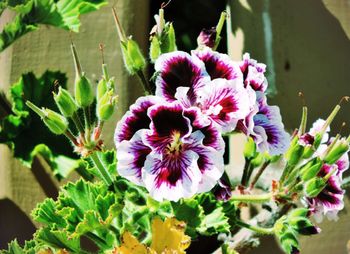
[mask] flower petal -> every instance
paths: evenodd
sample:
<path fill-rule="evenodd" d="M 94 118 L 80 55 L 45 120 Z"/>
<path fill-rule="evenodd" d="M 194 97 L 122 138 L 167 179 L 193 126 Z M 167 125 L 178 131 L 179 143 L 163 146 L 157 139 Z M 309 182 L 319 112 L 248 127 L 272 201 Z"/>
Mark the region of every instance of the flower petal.
<path fill-rule="evenodd" d="M 133 136 L 130 140 L 123 140 L 120 144 L 117 150 L 117 159 L 118 157 L 117 167 L 118 173 L 132 182 L 139 185 L 143 185 L 141 174 L 141 171 L 144 165 L 147 155 L 152 151 L 150 147 L 145 144 L 143 140 L 146 130 L 138 130 Z"/>
<path fill-rule="evenodd" d="M 201 179 L 201 173 L 197 165 L 198 155 L 192 151 L 187 150 L 176 156 L 169 154 L 162 155 L 154 151 L 149 155 L 147 157 L 142 175 L 143 180 L 147 189 L 155 200 L 161 201 L 164 199 L 173 201 L 177 201 L 181 198 L 185 198 L 193 196 L 197 191 L 199 183 Z"/>
<path fill-rule="evenodd" d="M 115 132 L 114 138 L 116 146 L 118 147 L 120 143 L 124 140 L 130 140 L 137 131 L 141 129 L 148 129 L 151 121 L 147 114 L 147 109 L 157 103 L 161 103 L 165 102 L 160 98 L 155 96 L 144 96 L 146 97 L 141 97 L 132 105 L 131 105 L 129 110 L 118 123 Z"/>
<path fill-rule="evenodd" d="M 250 58 L 250 55 L 246 52 L 243 56 L 243 60 L 240 64 L 240 68 L 242 72 L 244 81 L 244 85 L 252 87 L 255 91 L 258 91 L 265 92 L 267 88 L 268 84 L 264 74 L 266 70 L 266 65 L 261 63 L 259 63 L 255 60 Z"/>
<path fill-rule="evenodd" d="M 188 53 L 180 51 L 175 52 L 167 53 L 160 56 L 157 60 L 155 64 L 155 69 L 159 74 L 156 80 L 156 95 L 162 97 L 171 102 L 175 100 L 175 94 L 178 87 L 188 87 L 190 88 L 189 92 L 192 94 L 197 88 L 202 87 L 209 78 L 204 68 L 204 64 L 198 59 L 194 57 L 191 57 Z"/>
<path fill-rule="evenodd" d="M 199 131 L 195 131 L 188 140 L 188 144 L 184 148 L 195 152 L 199 157 L 197 162 L 200 171 L 202 175 L 201 180 L 198 187 L 197 193 L 207 192 L 213 188 L 221 177 L 224 171 L 224 167 L 223 152 L 218 151 L 211 147 L 205 146 L 203 144 L 204 135 Z"/>
<path fill-rule="evenodd" d="M 233 80 L 215 79 L 202 88 L 198 90 L 197 94 L 198 96 L 198 101 L 203 113 L 207 115 L 221 128 L 223 132 L 226 132 L 234 130 L 238 121 L 247 117 L 251 108 L 249 95 L 248 91 L 244 88 L 242 83 L 237 79 Z"/>
<path fill-rule="evenodd" d="M 239 78 L 242 79 L 243 77 L 242 73 L 238 64 L 230 59 L 230 57 L 226 54 L 222 54 L 212 50 L 209 48 L 204 48 L 206 49 L 192 51 L 192 55 L 197 56 L 200 60 L 204 62 L 205 68 L 211 79 L 223 78 L 224 79 L 231 80 Z"/>

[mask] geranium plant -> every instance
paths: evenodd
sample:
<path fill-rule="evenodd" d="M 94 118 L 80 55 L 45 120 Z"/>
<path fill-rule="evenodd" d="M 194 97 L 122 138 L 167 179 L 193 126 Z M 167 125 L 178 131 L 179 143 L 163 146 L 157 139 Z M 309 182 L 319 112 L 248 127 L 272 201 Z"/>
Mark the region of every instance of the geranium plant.
<path fill-rule="evenodd" d="M 350 138 L 337 136 L 329 138 L 330 125 L 339 110 L 344 97 L 325 120 L 318 119 L 307 132 L 307 108 L 303 106 L 300 126 L 290 135 L 284 128 L 279 108 L 268 104 L 266 94 L 268 83 L 264 75 L 266 68 L 265 64 L 259 63 L 247 54 L 238 62 L 231 60 L 229 56 L 216 51 L 227 14 L 223 12 L 216 27 L 202 30 L 198 38 L 198 47 L 189 53 L 177 50 L 175 33 L 172 23 L 164 20 L 164 8 L 155 16 L 156 24 L 151 32 L 149 58 L 154 65 L 154 73 L 149 81 L 144 74 L 147 62 L 136 42 L 125 34 L 118 20 L 117 11 L 113 10 L 126 69 L 132 75 L 138 75 L 146 93 L 137 100 L 117 123 L 114 136 L 115 150 L 106 150 L 103 143 L 102 129 L 105 122 L 111 118 L 118 101 L 114 88 L 114 78 L 109 76 L 106 63 L 102 65 L 102 76 L 95 92 L 84 71 L 73 43 L 71 47 L 74 60 L 76 74 L 74 96 L 62 86 L 57 86 L 53 96 L 58 110 L 38 107 L 31 99 L 26 99 L 26 106 L 35 112 L 52 133 L 67 137 L 76 153 L 84 160 L 84 171 L 91 177 L 63 186 L 57 200 L 47 199 L 33 211 L 33 218 L 44 225 L 36 233 L 33 239 L 21 248 L 15 240 L 4 253 L 88 253 L 93 252 L 82 243 L 88 241 L 93 250 L 102 253 L 209 253 L 219 248 L 222 253 L 242 253 L 257 246 L 259 235 L 275 235 L 285 253 L 300 253 L 298 236 L 317 234 L 321 231 L 312 218 L 319 222 L 325 216 L 329 219 L 335 219 L 339 211 L 343 209 L 343 173 L 349 166 L 348 152 Z M 226 145 L 222 137 L 243 133 L 247 140 L 244 150 L 245 164 L 243 168 L 229 168 L 225 166 L 223 157 Z M 243 219 L 243 207 L 253 207 L 258 212 L 248 220 Z M 241 179 L 231 178 L 230 171 L 240 172 Z M 268 171 L 273 172 L 268 176 L 263 175 Z"/>

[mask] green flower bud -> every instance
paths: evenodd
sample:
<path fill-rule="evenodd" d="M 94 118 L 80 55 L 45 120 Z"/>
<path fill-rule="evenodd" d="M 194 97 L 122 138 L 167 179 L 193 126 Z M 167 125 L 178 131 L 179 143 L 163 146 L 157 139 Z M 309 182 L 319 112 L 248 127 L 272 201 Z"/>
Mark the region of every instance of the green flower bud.
<path fill-rule="evenodd" d="M 245 145 L 243 153 L 244 153 L 244 157 L 248 159 L 252 159 L 255 156 L 256 152 L 256 145 L 253 139 L 254 138 L 249 137 Z"/>
<path fill-rule="evenodd" d="M 97 114 L 98 118 L 102 121 L 106 121 L 111 117 L 114 112 L 114 109 L 117 102 L 117 97 L 115 96 L 113 96 L 113 90 L 108 91 L 110 92 L 106 92 L 104 96 L 98 101 L 97 106 Z"/>
<path fill-rule="evenodd" d="M 264 160 L 265 159 L 263 154 L 261 153 L 259 153 L 259 155 L 258 153 L 256 157 L 255 155 L 255 158 L 251 160 L 251 165 L 255 168 L 261 166 L 263 164 Z"/>
<path fill-rule="evenodd" d="M 305 166 L 300 169 L 300 175 L 303 181 L 307 181 L 316 176 L 319 172 L 323 164 L 322 160 L 319 158 L 314 158 L 314 159 L 308 162 Z"/>
<path fill-rule="evenodd" d="M 54 99 L 61 113 L 66 117 L 70 117 L 77 111 L 78 107 L 74 99 L 69 92 L 65 89 L 61 87 L 59 87 L 59 90 L 57 94 L 54 93 Z"/>
<path fill-rule="evenodd" d="M 150 47 L 150 54 L 151 62 L 154 63 L 161 54 L 161 51 L 160 44 L 159 40 L 157 36 L 155 36 L 151 38 Z"/>
<path fill-rule="evenodd" d="M 130 38 L 129 38 L 125 41 L 121 41 L 121 47 L 124 61 L 126 68 L 131 75 L 133 75 L 137 73 L 138 72 L 143 70 L 146 64 L 145 58 L 144 58 L 138 45 L 135 41 Z"/>
<path fill-rule="evenodd" d="M 295 145 L 290 147 L 288 151 L 286 153 L 285 157 L 288 162 L 288 165 L 293 166 L 294 166 L 299 162 L 302 157 L 303 151 L 304 151 L 304 147 L 301 145 L 297 143 Z"/>
<path fill-rule="evenodd" d="M 314 154 L 315 150 L 313 147 L 314 146 L 309 145 L 305 147 L 304 146 L 304 151 L 302 157 L 303 159 L 307 159 L 311 157 Z"/>
<path fill-rule="evenodd" d="M 57 135 L 59 135 L 63 134 L 67 131 L 68 127 L 68 123 L 67 119 L 63 116 L 49 109 L 41 109 L 29 101 L 28 102 L 27 100 L 26 105 L 39 115 L 45 124 L 50 130 L 52 132 Z"/>
<path fill-rule="evenodd" d="M 107 91 L 108 90 L 107 83 L 107 82 L 103 77 L 99 82 L 97 86 L 97 89 L 96 93 L 97 101 L 99 101 Z"/>
<path fill-rule="evenodd" d="M 309 209 L 305 208 L 299 208 L 292 210 L 288 215 L 289 218 L 296 217 L 309 217 L 310 211 L 309 213 Z"/>
<path fill-rule="evenodd" d="M 90 82 L 83 73 L 80 78 L 79 76 L 78 76 L 75 83 L 75 98 L 77 103 L 79 107 L 83 107 L 84 108 L 92 104 L 94 100 L 94 96 L 92 86 Z"/>
<path fill-rule="evenodd" d="M 311 179 L 305 183 L 304 189 L 306 196 L 311 198 L 316 197 L 326 186 L 327 182 L 328 181 L 323 178 L 316 177 Z"/>
<path fill-rule="evenodd" d="M 337 142 L 333 147 L 326 155 L 324 159 L 324 161 L 328 164 L 333 164 L 340 159 L 341 156 L 349 150 L 349 143 L 347 140 L 343 139 L 342 139 L 338 141 Z"/>

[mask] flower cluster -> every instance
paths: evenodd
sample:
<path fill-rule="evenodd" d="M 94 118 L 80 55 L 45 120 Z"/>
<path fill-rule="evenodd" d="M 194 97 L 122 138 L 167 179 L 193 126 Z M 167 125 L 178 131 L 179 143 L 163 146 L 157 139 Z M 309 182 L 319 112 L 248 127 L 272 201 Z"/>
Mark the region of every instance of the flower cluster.
<path fill-rule="evenodd" d="M 223 155 L 224 151 L 224 144 L 221 133 L 242 132 L 249 136 L 253 137 L 260 151 L 267 151 L 272 155 L 284 153 L 288 146 L 289 136 L 284 130 L 279 110 L 276 106 L 269 106 L 266 102 L 266 94 L 267 82 L 264 74 L 266 65 L 258 63 L 246 54 L 242 62 L 232 61 L 228 56 L 205 47 L 200 49 L 192 51 L 191 55 L 185 52 L 177 51 L 163 54 L 155 61 L 156 80 L 155 96 L 147 96 L 139 98 L 131 107 L 118 124 L 115 133 L 115 140 L 118 156 L 118 173 L 135 183 L 145 186 L 153 197 L 158 200 L 166 199 L 176 201 L 183 197 L 190 197 L 197 193 L 207 192 L 213 188 L 221 177 L 224 171 Z"/>

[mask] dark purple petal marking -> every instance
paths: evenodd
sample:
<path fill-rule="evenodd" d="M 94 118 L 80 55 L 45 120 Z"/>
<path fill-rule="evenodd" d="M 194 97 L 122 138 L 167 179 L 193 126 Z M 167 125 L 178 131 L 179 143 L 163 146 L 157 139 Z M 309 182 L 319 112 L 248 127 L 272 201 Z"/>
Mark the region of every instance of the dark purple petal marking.
<path fill-rule="evenodd" d="M 249 113 L 251 108 L 249 94 L 248 92 L 239 81 L 238 79 L 229 81 L 224 79 L 216 79 L 211 82 L 197 92 L 199 98 L 198 103 L 203 113 L 210 117 L 222 130 L 224 132 L 230 131 L 234 130 L 238 121 L 246 118 Z"/>
<path fill-rule="evenodd" d="M 200 59 L 200 60 L 204 62 L 205 68 L 211 79 L 224 78 L 222 79 L 232 80 L 237 78 L 242 77 L 241 71 L 240 70 L 239 65 L 234 62 L 225 54 L 221 54 L 217 52 L 213 51 L 209 49 L 194 51 L 191 52 Z"/>
<path fill-rule="evenodd" d="M 130 140 L 137 131 L 143 129 L 149 129 L 149 124 L 150 126 L 151 121 L 147 113 L 148 108 L 158 103 L 164 101 L 159 98 L 155 96 L 148 96 L 144 97 L 140 97 L 132 106 L 131 105 L 129 110 L 118 123 L 116 129 L 114 139 L 115 137 L 115 142 L 117 146 L 124 140 Z"/>
<path fill-rule="evenodd" d="M 144 130 L 140 130 L 133 136 L 131 140 L 125 140 L 121 142 L 117 150 L 117 159 L 118 157 L 117 167 L 118 173 L 122 176 L 138 184 L 142 185 L 141 172 L 145 162 L 147 155 L 152 151 L 150 147 L 145 144 L 142 139 L 144 135 Z"/>
<path fill-rule="evenodd" d="M 156 60 L 155 66 L 156 72 L 159 72 L 156 82 L 156 95 L 163 97 L 170 102 L 175 100 L 175 95 L 178 87 L 190 87 L 189 96 L 191 97 L 195 96 L 194 93 L 195 90 L 203 85 L 204 79 L 207 74 L 205 73 L 203 64 L 197 59 L 193 58 L 188 54 L 184 52 L 179 51 L 175 52 L 164 54 Z"/>
<path fill-rule="evenodd" d="M 243 61 L 239 64 L 241 71 L 243 75 L 244 84 L 251 87 L 256 91 L 258 91 L 265 92 L 267 88 L 268 84 L 264 74 L 266 70 L 266 65 L 261 63 L 259 63 L 255 60 L 250 58 L 250 55 L 246 52 L 243 56 Z"/>

